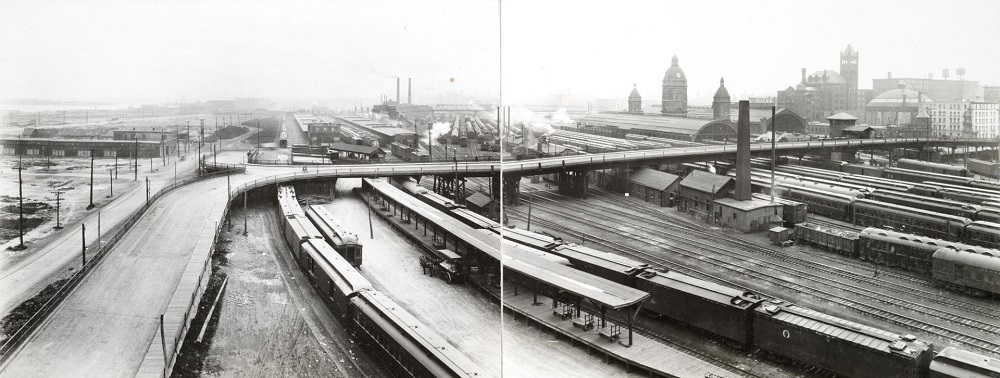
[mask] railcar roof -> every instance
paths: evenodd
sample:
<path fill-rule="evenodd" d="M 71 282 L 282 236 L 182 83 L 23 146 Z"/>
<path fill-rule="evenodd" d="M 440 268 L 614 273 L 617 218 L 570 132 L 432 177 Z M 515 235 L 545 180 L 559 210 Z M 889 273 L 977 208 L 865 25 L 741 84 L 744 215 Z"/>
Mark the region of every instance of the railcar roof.
<path fill-rule="evenodd" d="M 895 352 L 913 357 L 929 347 L 927 343 L 917 340 L 907 342 L 898 334 L 857 323 L 810 309 L 791 304 L 776 304 L 766 303 L 758 307 L 756 311 L 770 315 L 773 319 L 792 324 L 824 334 L 832 338 L 836 338 L 865 347 L 885 352 Z M 889 348 L 896 343 L 903 343 L 906 349 Z"/>
<path fill-rule="evenodd" d="M 317 239 L 313 239 L 306 242 L 313 249 L 309 252 L 315 260 L 325 261 L 329 264 L 318 264 L 321 268 L 331 279 L 338 280 L 347 285 L 350 292 L 345 293 L 346 295 L 363 290 L 372 288 L 371 283 L 364 277 L 329 245 L 325 241 Z"/>
<path fill-rule="evenodd" d="M 676 272 L 672 271 L 665 272 L 656 270 L 642 273 L 638 279 L 645 280 L 658 285 L 693 294 L 704 299 L 731 306 L 742 308 L 746 308 L 753 304 L 753 302 L 743 301 L 737 302 L 738 299 L 742 299 L 743 295 L 748 293 L 742 290 L 699 279 Z"/>
<path fill-rule="evenodd" d="M 439 227 L 447 230 L 475 248 L 486 253 L 499 261 L 507 268 L 539 281 L 612 308 L 620 308 L 635 304 L 647 298 L 650 294 L 569 267 L 552 262 L 523 251 L 513 250 L 501 252 L 499 239 L 477 231 L 454 218 L 446 215 L 436 209 L 383 181 L 365 179 L 365 181 L 379 192 L 405 207 L 410 209 Z"/>
<path fill-rule="evenodd" d="M 984 372 L 991 372 L 995 374 L 1000 374 L 1000 359 L 995 358 L 952 347 L 947 347 L 938 353 L 931 362 L 930 370 L 943 373 L 953 376 L 965 376 L 969 374 L 968 369 L 963 366 L 956 366 L 951 362 L 958 362 L 964 365 L 969 365 Z"/>
<path fill-rule="evenodd" d="M 977 267 L 1000 273 L 1000 251 L 983 248 L 971 248 L 958 250 L 954 248 L 947 247 L 938 249 L 933 255 L 933 258 L 937 260 L 956 262 L 962 263 L 964 265 Z"/>
<path fill-rule="evenodd" d="M 944 214 L 926 210 L 911 207 L 895 204 L 878 201 L 863 199 L 857 199 L 855 202 L 855 206 L 866 205 L 882 207 L 887 210 L 897 211 L 911 213 L 922 218 L 927 218 L 937 220 L 946 219 L 950 221 L 965 225 L 972 223 L 971 219 L 952 215 Z"/>

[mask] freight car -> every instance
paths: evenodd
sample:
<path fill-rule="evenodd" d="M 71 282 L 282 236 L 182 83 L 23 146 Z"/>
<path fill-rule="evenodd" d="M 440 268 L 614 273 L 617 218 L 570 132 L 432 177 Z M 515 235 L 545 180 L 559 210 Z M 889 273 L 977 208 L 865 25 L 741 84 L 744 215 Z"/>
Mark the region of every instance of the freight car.
<path fill-rule="evenodd" d="M 362 291 L 350 299 L 352 308 L 350 323 L 355 336 L 367 350 L 375 355 L 396 377 L 477 377 L 486 375 L 485 371 L 470 360 L 456 348 L 423 324 L 390 298 L 378 291 L 368 290 Z"/>
<path fill-rule="evenodd" d="M 961 177 L 970 177 L 969 172 L 967 168 L 946 164 L 936 163 L 918 160 L 904 158 L 897 160 L 896 164 L 898 168 L 914 170 Z"/>
<path fill-rule="evenodd" d="M 864 199 L 856 199 L 853 204 L 854 216 L 854 224 L 863 226 L 886 227 L 933 237 L 951 240 L 957 240 L 963 236 L 965 227 L 972 223 L 970 219 L 899 205 Z"/>
<path fill-rule="evenodd" d="M 797 244 L 809 244 L 833 251 L 846 256 L 857 258 L 859 253 L 858 248 L 858 241 L 859 237 L 858 233 L 807 223 L 803 223 L 795 226 L 795 238 Z"/>
<path fill-rule="evenodd" d="M 932 360 L 929 366 L 928 378 L 976 377 L 991 378 L 1000 378 L 1000 359 L 990 357 L 951 347 L 947 347 L 940 351 Z"/>
<path fill-rule="evenodd" d="M 777 300 L 771 300 L 754 309 L 753 336 L 755 346 L 769 353 L 807 363 L 846 376 L 858 378 L 905 377 L 924 377 L 933 355 L 933 344 L 916 339 L 913 335 L 900 335 L 838 318 L 809 309 Z"/>
<path fill-rule="evenodd" d="M 967 247 L 963 249 L 955 246 L 948 246 L 938 250 L 933 254 L 932 278 L 953 290 L 959 290 L 971 295 L 984 296 L 989 293 L 1000 294 L 1000 253 L 996 250 L 992 250 L 984 248 Z"/>
<path fill-rule="evenodd" d="M 348 232 L 346 228 L 323 207 L 316 205 L 312 205 L 306 211 L 306 215 L 314 224 L 319 232 L 325 239 L 335 250 L 355 267 L 360 267 L 363 260 L 363 246 L 356 234 Z"/>

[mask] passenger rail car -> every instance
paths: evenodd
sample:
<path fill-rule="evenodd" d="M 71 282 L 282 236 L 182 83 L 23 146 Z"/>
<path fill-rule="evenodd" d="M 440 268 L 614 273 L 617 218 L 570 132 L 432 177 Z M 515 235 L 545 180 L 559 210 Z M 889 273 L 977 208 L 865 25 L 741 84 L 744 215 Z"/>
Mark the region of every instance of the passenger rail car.
<path fill-rule="evenodd" d="M 965 239 L 973 244 L 996 249 L 1000 249 L 1000 224 L 986 221 L 976 221 L 965 228 Z"/>
<path fill-rule="evenodd" d="M 900 335 L 860 324 L 780 301 L 774 300 L 758 306 L 754 312 L 754 345 L 767 352 L 800 361 L 846 376 L 858 378 L 907 377 L 924 377 L 933 355 L 933 344 L 916 339 L 913 335 Z"/>
<path fill-rule="evenodd" d="M 978 195 L 988 199 L 985 201 L 994 200 L 1000 200 L 1000 191 L 988 188 L 972 187 L 971 186 L 967 187 L 946 182 L 925 181 L 924 184 L 934 185 L 943 189 L 952 189 Z"/>
<path fill-rule="evenodd" d="M 351 325 L 355 335 L 367 349 L 388 367 L 396 377 L 474 377 L 485 376 L 486 372 L 440 336 L 424 325 L 391 299 L 377 291 L 361 291 L 350 300 L 354 310 L 351 315 Z"/>
<path fill-rule="evenodd" d="M 883 202 L 916 208 L 939 213 L 952 215 L 972 219 L 977 219 L 978 213 L 982 210 L 981 206 L 967 204 L 967 203 L 944 199 L 936 198 L 901 192 L 879 190 L 871 193 L 870 198 Z"/>
<path fill-rule="evenodd" d="M 814 189 L 798 186 L 782 185 L 778 185 L 775 192 L 777 196 L 791 200 L 806 203 L 810 212 L 849 222 L 853 221 L 852 204 L 856 199 L 855 197 L 822 191 Z"/>
<path fill-rule="evenodd" d="M 972 248 L 960 249 L 954 246 L 938 249 L 933 255 L 932 278 L 936 281 L 943 283 L 953 290 L 960 290 L 972 295 L 984 296 L 989 293 L 1000 294 L 1000 253 L 996 250 L 992 250 L 984 248 Z"/>
<path fill-rule="evenodd" d="M 316 289 L 333 308 L 339 317 L 348 317 L 350 309 L 350 298 L 359 291 L 372 289 L 371 283 L 366 279 L 338 253 L 327 243 L 318 239 L 313 239 L 305 242 L 301 247 L 305 252 L 299 261 L 300 266 L 304 270 Z"/>
<path fill-rule="evenodd" d="M 957 240 L 963 236 L 965 227 L 972 223 L 970 219 L 899 205 L 864 199 L 856 199 L 854 203 L 854 223 L 862 226 L 887 227 L 895 229 L 948 240 Z"/>
<path fill-rule="evenodd" d="M 316 205 L 311 205 L 306 211 L 306 216 L 313 222 L 320 233 L 325 239 L 335 250 L 355 267 L 361 267 L 363 259 L 363 246 L 356 234 L 350 232 L 323 207 Z"/>
<path fill-rule="evenodd" d="M 884 172 L 884 177 L 891 179 L 918 183 L 930 180 L 931 181 L 942 182 L 960 186 L 968 187 L 972 179 L 966 177 L 962 177 L 908 169 L 900 168 L 886 168 Z"/>
<path fill-rule="evenodd" d="M 896 164 L 898 168 L 928 172 L 939 174 L 949 175 L 961 177 L 970 177 L 969 172 L 966 168 L 948 164 L 936 163 L 918 160 L 904 158 L 897 160 Z"/>
<path fill-rule="evenodd" d="M 929 366 L 928 378 L 976 377 L 989 378 L 1000 378 L 1000 359 L 990 357 L 951 347 L 947 347 L 940 351 L 932 360 Z"/>
<path fill-rule="evenodd" d="M 943 240 L 870 227 L 863 230 L 859 235 L 859 243 L 858 248 L 860 258 L 880 265 L 892 266 L 920 273 L 926 276 L 931 275 L 933 254 L 939 249 L 950 243 Z"/>

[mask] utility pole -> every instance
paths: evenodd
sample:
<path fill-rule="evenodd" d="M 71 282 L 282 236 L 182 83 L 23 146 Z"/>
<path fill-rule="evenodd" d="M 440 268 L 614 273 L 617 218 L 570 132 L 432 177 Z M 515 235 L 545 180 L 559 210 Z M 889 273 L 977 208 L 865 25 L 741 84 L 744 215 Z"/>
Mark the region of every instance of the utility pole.
<path fill-rule="evenodd" d="M 54 229 L 59 230 L 57 229 L 62 229 L 60 221 L 60 206 L 61 202 L 60 199 L 61 191 L 58 190 L 54 192 L 56 194 L 57 210 L 56 216 L 57 220 L 57 224 Z"/>
<path fill-rule="evenodd" d="M 146 185 L 146 202 L 148 203 L 150 195 L 149 181 L 148 176 L 145 177 Z"/>
<path fill-rule="evenodd" d="M 114 197 L 113 196 L 113 187 L 114 175 L 114 171 L 111 169 L 109 169 L 109 174 L 110 192 L 108 198 Z"/>
<path fill-rule="evenodd" d="M 258 120 L 257 125 L 258 130 L 257 137 L 257 151 L 260 151 L 260 137 L 261 131 L 260 127 L 260 123 Z"/>
<path fill-rule="evenodd" d="M 529 191 L 529 204 L 527 217 L 527 221 L 526 230 L 530 232 L 531 220 L 531 214 L 533 199 L 533 191 Z"/>
<path fill-rule="evenodd" d="M 137 181 L 138 165 L 138 138 L 135 139 L 134 161 L 134 181 Z"/>
<path fill-rule="evenodd" d="M 370 239 L 373 239 L 373 235 L 372 216 L 372 209 L 371 211 L 372 203 L 371 192 L 373 188 L 368 191 L 368 215 L 370 234 Z M 426 228 L 426 223 L 425 226 Z"/>
<path fill-rule="evenodd" d="M 187 142 L 185 146 L 185 153 L 186 155 L 189 151 L 188 147 L 190 143 L 190 121 L 186 121 L 187 123 Z"/>
<path fill-rule="evenodd" d="M 116 151 L 115 154 L 115 161 L 114 174 L 114 178 L 116 179 L 118 175 L 118 151 Z"/>
<path fill-rule="evenodd" d="M 776 155 L 776 134 L 775 117 L 776 107 L 772 105 L 771 129 L 772 127 L 771 148 L 772 155 L 771 170 L 771 204 L 773 205 L 775 202 L 775 177 Z"/>
<path fill-rule="evenodd" d="M 86 263 L 86 227 L 85 223 L 81 223 L 81 233 L 82 239 L 81 237 L 82 245 L 82 267 L 84 267 L 85 269 Z"/>
<path fill-rule="evenodd" d="M 94 172 L 94 157 L 95 151 L 90 149 L 91 162 L 90 171 L 90 202 L 87 208 L 89 210 L 94 208 L 95 206 L 93 199 L 93 194 Z"/>
<path fill-rule="evenodd" d="M 23 240 L 24 232 L 23 197 L 23 186 L 22 173 L 23 167 L 21 154 L 19 154 L 18 164 L 17 171 L 18 169 L 19 205 L 19 242 L 18 248 L 22 249 L 26 248 Z"/>

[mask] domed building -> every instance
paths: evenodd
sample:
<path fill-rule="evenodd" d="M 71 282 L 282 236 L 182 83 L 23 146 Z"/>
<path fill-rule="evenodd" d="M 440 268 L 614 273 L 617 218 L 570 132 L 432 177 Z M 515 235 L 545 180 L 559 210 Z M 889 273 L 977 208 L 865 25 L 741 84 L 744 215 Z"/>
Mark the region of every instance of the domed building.
<path fill-rule="evenodd" d="M 641 103 L 641 96 L 637 90 L 635 82 L 633 85 L 633 89 L 628 98 L 628 113 L 638 114 L 642 114 Z"/>
<path fill-rule="evenodd" d="M 686 76 L 678 64 L 678 58 L 675 54 L 672 58 L 671 65 L 665 73 L 662 84 L 662 90 L 661 113 L 668 115 L 686 116 L 687 110 L 687 81 Z"/>
<path fill-rule="evenodd" d="M 724 78 L 720 78 L 720 86 L 714 96 L 712 105 L 713 113 L 713 120 L 730 120 L 731 114 L 731 98 L 727 90 L 724 85 Z"/>
<path fill-rule="evenodd" d="M 907 88 L 906 82 L 900 80 L 897 89 L 887 91 L 873 98 L 865 107 L 865 120 L 872 126 L 908 126 L 913 124 L 923 105 L 927 105 L 932 102 L 929 98 L 916 91 Z"/>

